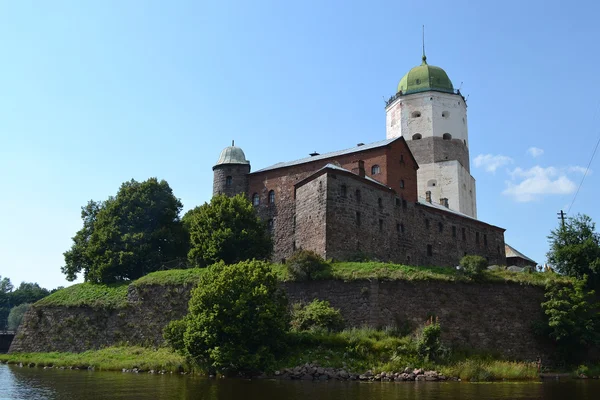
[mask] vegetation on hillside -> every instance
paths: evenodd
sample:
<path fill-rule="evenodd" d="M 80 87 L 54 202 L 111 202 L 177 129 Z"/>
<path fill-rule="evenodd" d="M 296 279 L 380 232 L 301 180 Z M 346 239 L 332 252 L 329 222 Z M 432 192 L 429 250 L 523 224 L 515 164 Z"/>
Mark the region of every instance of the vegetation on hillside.
<path fill-rule="evenodd" d="M 33 303 L 47 296 L 51 291 L 41 287 L 38 283 L 22 282 L 16 289 L 9 278 L 0 276 L 0 330 L 7 329 L 14 330 L 20 321 L 18 317 L 22 313 L 23 307 L 18 307 L 23 304 Z M 11 314 L 13 315 L 10 324 L 9 319 Z"/>
<path fill-rule="evenodd" d="M 127 306 L 127 283 L 103 284 L 82 283 L 77 284 L 61 289 L 37 302 L 34 306 L 65 307 L 75 307 L 84 306 L 100 308 L 117 308 Z"/>

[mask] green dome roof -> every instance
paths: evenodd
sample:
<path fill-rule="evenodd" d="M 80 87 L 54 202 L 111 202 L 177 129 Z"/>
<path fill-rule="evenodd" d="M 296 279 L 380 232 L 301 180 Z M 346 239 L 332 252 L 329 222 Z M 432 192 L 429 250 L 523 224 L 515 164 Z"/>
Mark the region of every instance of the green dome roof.
<path fill-rule="evenodd" d="M 411 69 L 400 81 L 398 85 L 397 92 L 402 92 L 402 94 L 408 94 L 432 90 L 450 93 L 454 93 L 454 91 L 452 83 L 445 71 L 441 68 L 427 64 L 425 55 L 422 59 L 422 64 Z"/>
<path fill-rule="evenodd" d="M 241 148 L 236 146 L 232 143 L 232 146 L 226 147 L 221 153 L 216 165 L 227 164 L 249 164 L 249 161 L 247 160 L 243 151 Z"/>

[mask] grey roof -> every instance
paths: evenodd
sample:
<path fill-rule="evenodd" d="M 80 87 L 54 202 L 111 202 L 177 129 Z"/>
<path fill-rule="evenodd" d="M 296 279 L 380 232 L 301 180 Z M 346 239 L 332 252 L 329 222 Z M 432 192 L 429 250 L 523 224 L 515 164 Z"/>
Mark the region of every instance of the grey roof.
<path fill-rule="evenodd" d="M 274 169 L 282 168 L 306 163 L 338 156 L 345 155 L 386 146 L 390 143 L 401 138 L 401 137 L 394 138 L 354 147 L 347 149 L 327 153 L 316 156 L 312 156 L 296 160 L 285 162 L 281 162 L 259 170 L 252 172 L 257 173 Z"/>
<path fill-rule="evenodd" d="M 534 263 L 537 264 L 535 261 L 521 253 L 515 249 L 511 246 L 505 243 L 505 249 L 506 257 L 514 257 L 521 258 Z"/>
<path fill-rule="evenodd" d="M 432 202 L 428 202 L 425 198 L 419 197 L 417 203 L 418 204 L 426 206 L 440 210 L 458 215 L 462 217 L 470 219 L 479 222 L 483 224 L 501 229 L 504 229 L 490 224 L 484 222 L 465 214 L 455 210 L 451 209 L 439 204 Z"/>
<path fill-rule="evenodd" d="M 247 160 L 243 151 L 240 147 L 234 146 L 229 146 L 224 149 L 221 153 L 216 165 L 225 164 L 249 164 L 249 161 Z"/>

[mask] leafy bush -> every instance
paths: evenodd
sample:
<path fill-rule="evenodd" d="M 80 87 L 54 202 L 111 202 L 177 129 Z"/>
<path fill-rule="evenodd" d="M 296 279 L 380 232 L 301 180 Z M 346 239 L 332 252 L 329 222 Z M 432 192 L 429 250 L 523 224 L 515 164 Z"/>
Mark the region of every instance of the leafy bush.
<path fill-rule="evenodd" d="M 600 316 L 597 312 L 600 306 L 595 300 L 594 290 L 586 291 L 586 279 L 576 280 L 571 284 L 548 284 L 545 295 L 547 301 L 541 304 L 542 308 L 548 319 L 548 333 L 550 337 L 557 345 L 560 353 L 566 361 L 572 361 L 583 355 L 588 347 L 600 343 Z"/>
<path fill-rule="evenodd" d="M 441 327 L 439 323 L 431 318 L 417 335 L 417 340 L 416 347 L 418 355 L 425 361 L 434 361 L 439 360 L 444 357 L 444 356 L 447 351 L 441 342 Z"/>
<path fill-rule="evenodd" d="M 465 255 L 460 261 L 460 265 L 463 269 L 464 273 L 468 276 L 473 277 L 477 277 L 481 275 L 486 269 L 488 264 L 487 260 L 483 257 L 474 255 Z"/>
<path fill-rule="evenodd" d="M 289 275 L 295 280 L 311 280 L 327 278 L 331 275 L 331 266 L 319 255 L 313 251 L 307 250 L 299 250 L 292 255 L 286 262 L 286 267 Z"/>
<path fill-rule="evenodd" d="M 276 278 L 267 263 L 253 260 L 232 265 L 216 264 L 210 267 L 206 273 L 201 276 L 199 286 L 193 291 L 189 306 L 189 314 L 183 321 L 171 323 L 165 331 L 165 339 L 175 348 L 180 347 L 188 359 L 206 371 L 227 374 L 238 372 L 249 373 L 263 370 L 274 362 L 274 356 L 282 349 L 289 326 L 289 315 L 287 309 L 287 301 L 283 293 L 279 290 Z"/>
<path fill-rule="evenodd" d="M 321 328 L 330 331 L 338 331 L 344 328 L 344 321 L 340 311 L 331 307 L 329 302 L 316 299 L 307 305 L 299 303 L 293 304 L 291 324 L 293 330 L 298 331 L 303 331 L 317 328 Z"/>
<path fill-rule="evenodd" d="M 187 327 L 187 321 L 184 317 L 183 319 L 171 321 L 163 330 L 163 337 L 168 345 L 179 353 L 185 355 L 184 335 Z"/>
<path fill-rule="evenodd" d="M 24 314 L 28 311 L 31 306 L 31 303 L 24 303 L 12 308 L 8 316 L 8 330 L 16 331 L 22 321 Z"/>

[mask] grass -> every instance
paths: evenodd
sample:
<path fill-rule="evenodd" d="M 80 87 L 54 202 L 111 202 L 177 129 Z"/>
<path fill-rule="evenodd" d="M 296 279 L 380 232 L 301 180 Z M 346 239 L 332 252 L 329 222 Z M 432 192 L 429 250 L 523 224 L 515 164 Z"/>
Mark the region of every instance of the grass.
<path fill-rule="evenodd" d="M 0 361 L 16 364 L 21 363 L 25 364 L 34 363 L 39 367 L 47 366 L 62 367 L 75 367 L 86 368 L 91 365 L 97 370 L 118 371 L 135 368 L 146 370 L 163 370 L 176 372 L 180 370 L 190 371 L 192 370 L 183 357 L 166 348 L 155 349 L 131 346 L 116 346 L 98 350 L 92 350 L 81 353 L 61 353 L 57 352 L 45 353 L 22 353 L 0 354 Z"/>
<path fill-rule="evenodd" d="M 181 269 L 167 270 L 154 272 L 144 276 L 133 282 L 134 286 L 151 285 L 194 285 L 198 283 L 201 276 L 205 273 L 206 269 L 204 268 L 192 268 L 188 269 Z"/>
<path fill-rule="evenodd" d="M 448 376 L 458 377 L 463 380 L 476 381 L 515 380 L 531 380 L 538 379 L 539 375 L 537 364 L 532 362 L 515 362 L 499 360 L 483 360 L 475 358 L 465 360 L 446 366 L 441 366 L 441 371 Z"/>
<path fill-rule="evenodd" d="M 127 292 L 128 284 L 124 283 L 107 285 L 103 284 L 81 283 L 64 288 L 42 299 L 34 304 L 37 306 L 46 306 L 50 307 L 54 306 L 75 307 L 84 306 L 110 308 L 120 308 L 127 305 Z"/>

